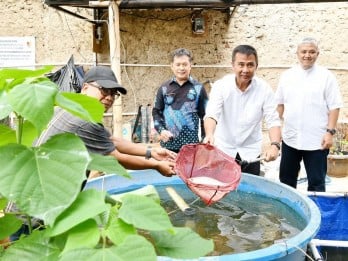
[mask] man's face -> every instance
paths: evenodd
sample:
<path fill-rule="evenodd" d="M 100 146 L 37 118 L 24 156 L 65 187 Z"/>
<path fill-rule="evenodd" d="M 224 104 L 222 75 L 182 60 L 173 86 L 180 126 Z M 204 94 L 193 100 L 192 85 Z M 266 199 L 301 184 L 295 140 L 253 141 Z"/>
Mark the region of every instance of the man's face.
<path fill-rule="evenodd" d="M 310 43 L 304 43 L 300 45 L 299 46 L 297 50 L 297 56 L 300 63 L 303 69 L 308 69 L 312 67 L 316 61 L 318 57 L 319 53 L 318 49 L 314 44 Z"/>
<path fill-rule="evenodd" d="M 236 76 L 236 82 L 239 88 L 240 87 L 244 87 L 248 86 L 254 75 L 257 68 L 256 58 L 254 54 L 248 55 L 240 53 L 236 53 L 235 58 L 233 63 L 232 61 L 232 68 Z"/>
<path fill-rule="evenodd" d="M 81 93 L 97 99 L 101 102 L 105 109 L 105 112 L 109 110 L 112 106 L 114 102 L 120 95 L 117 91 L 116 89 L 104 88 L 100 87 L 96 82 L 93 82 L 89 83 L 84 83 Z"/>
<path fill-rule="evenodd" d="M 181 55 L 183 56 L 175 56 L 171 65 L 171 68 L 178 82 L 182 82 L 188 80 L 191 70 L 191 63 L 189 57 L 185 55 Z"/>

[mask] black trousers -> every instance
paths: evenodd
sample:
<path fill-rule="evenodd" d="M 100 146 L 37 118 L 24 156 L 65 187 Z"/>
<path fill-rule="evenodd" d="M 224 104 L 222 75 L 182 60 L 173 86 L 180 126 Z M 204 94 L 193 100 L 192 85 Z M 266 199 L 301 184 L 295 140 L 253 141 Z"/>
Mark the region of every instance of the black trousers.
<path fill-rule="evenodd" d="M 259 160 L 258 162 L 249 163 L 245 164 L 240 164 L 241 166 L 241 170 L 242 172 L 255 175 L 260 176 L 261 165 Z M 237 162 L 242 162 L 242 160 L 238 152 L 235 159 L 236 159 Z"/>
<path fill-rule="evenodd" d="M 279 172 L 279 178 L 281 182 L 286 184 L 296 189 L 298 176 L 300 169 L 300 163 L 302 159 L 303 161 L 307 175 L 308 183 L 308 191 L 312 191 L 325 192 L 325 178 L 327 171 L 327 156 L 330 150 L 315 150 L 311 151 L 303 150 L 298 150 L 287 145 L 286 143 L 282 142 L 281 155 L 280 167 Z"/>

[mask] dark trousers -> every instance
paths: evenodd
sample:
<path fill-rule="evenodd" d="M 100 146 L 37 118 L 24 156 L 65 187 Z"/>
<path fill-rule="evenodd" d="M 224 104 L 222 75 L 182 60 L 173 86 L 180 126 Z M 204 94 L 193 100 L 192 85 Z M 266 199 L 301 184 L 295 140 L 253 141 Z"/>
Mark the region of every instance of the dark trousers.
<path fill-rule="evenodd" d="M 251 174 L 259 176 L 261 168 L 260 161 L 256 162 L 243 164 L 242 161 L 241 157 L 240 156 L 238 152 L 235 158 L 238 163 L 240 163 L 241 167 L 241 172 Z"/>
<path fill-rule="evenodd" d="M 23 225 L 14 233 L 9 237 L 10 241 L 13 242 L 19 240 L 22 235 L 29 235 L 29 226 L 25 224 L 21 224 Z M 40 224 L 37 224 L 33 227 L 32 228 L 33 230 L 36 229 L 42 230 L 44 228 L 40 227 L 39 229 Z"/>
<path fill-rule="evenodd" d="M 23 224 L 22 225 L 19 230 L 14 233 L 11 235 L 10 236 L 10 241 L 12 242 L 17 241 L 20 237 L 20 236 L 24 234 L 25 235 L 29 235 L 29 227 L 27 225 Z"/>
<path fill-rule="evenodd" d="M 327 156 L 330 150 L 315 150 L 311 151 L 303 150 L 299 150 L 292 148 L 282 141 L 281 156 L 280 166 L 279 173 L 279 178 L 281 182 L 286 184 L 296 189 L 298 176 L 300 169 L 300 163 L 302 159 L 303 161 L 307 175 L 308 183 L 307 191 L 316 191 L 325 192 L 325 178 L 327 171 Z"/>

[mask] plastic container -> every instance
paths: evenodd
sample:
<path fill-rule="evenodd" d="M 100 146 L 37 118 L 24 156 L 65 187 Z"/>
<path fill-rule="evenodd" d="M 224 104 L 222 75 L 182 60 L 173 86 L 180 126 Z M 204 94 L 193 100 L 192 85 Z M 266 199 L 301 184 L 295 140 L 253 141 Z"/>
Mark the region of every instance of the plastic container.
<path fill-rule="evenodd" d="M 319 209 L 314 202 L 294 189 L 281 183 L 272 181 L 265 178 L 243 173 L 241 182 L 238 189 L 245 192 L 255 193 L 267 197 L 278 200 L 287 205 L 303 218 L 307 222 L 306 226 L 300 233 L 293 237 L 289 238 L 265 248 L 253 251 L 243 253 L 203 257 L 196 259 L 201 261 L 205 260 L 210 261 L 216 260 L 223 261 L 237 261 L 242 260 L 265 261 L 277 260 L 288 261 L 298 261 L 305 260 L 307 247 L 310 241 L 313 239 L 320 227 L 321 218 Z M 148 170 L 144 171 L 137 171 L 131 172 L 133 179 L 128 179 L 115 175 L 109 175 L 91 180 L 86 184 L 86 189 L 93 188 L 105 190 L 112 194 L 139 188 L 150 184 L 155 185 L 166 185 L 175 186 L 175 184 L 183 184 L 182 180 L 176 176 L 169 178 L 164 177 L 154 170 Z M 158 260 L 164 261 L 174 260 L 178 261 L 178 259 L 172 259 L 168 257 L 158 257 Z"/>
<path fill-rule="evenodd" d="M 329 154 L 327 158 L 328 169 L 327 170 L 327 174 L 332 177 L 340 178 L 347 177 L 348 175 L 348 155 L 337 155 Z"/>

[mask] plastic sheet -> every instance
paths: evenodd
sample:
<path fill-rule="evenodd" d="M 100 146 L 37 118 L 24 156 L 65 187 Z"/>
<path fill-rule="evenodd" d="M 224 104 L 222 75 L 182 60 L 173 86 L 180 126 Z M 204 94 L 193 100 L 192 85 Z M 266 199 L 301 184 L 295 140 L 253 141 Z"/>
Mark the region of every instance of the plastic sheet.
<path fill-rule="evenodd" d="M 323 240 L 348 240 L 348 195 L 333 197 L 318 196 L 314 195 L 310 197 L 316 204 L 320 210 L 321 214 L 321 226 L 319 231 L 315 238 Z"/>

